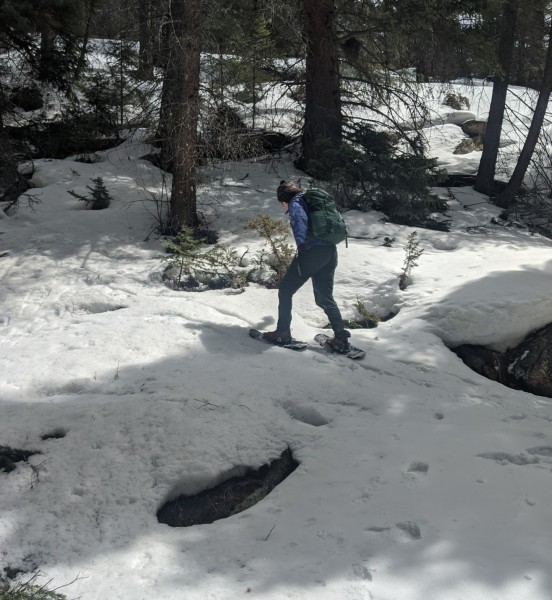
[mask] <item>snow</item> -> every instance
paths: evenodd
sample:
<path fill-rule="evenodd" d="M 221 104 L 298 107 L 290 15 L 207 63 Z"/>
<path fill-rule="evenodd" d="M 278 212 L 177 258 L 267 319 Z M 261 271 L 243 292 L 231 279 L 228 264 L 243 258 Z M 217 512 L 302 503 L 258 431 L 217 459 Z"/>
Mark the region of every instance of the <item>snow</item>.
<path fill-rule="evenodd" d="M 0 222 L 0 444 L 40 451 L 10 474 L 0 474 L 0 568 L 39 569 L 54 586 L 77 581 L 60 591 L 83 600 L 110 599 L 216 600 L 242 598 L 321 600 L 550 600 L 552 541 L 546 525 L 551 520 L 552 468 L 551 400 L 503 387 L 472 372 L 448 347 L 465 342 L 503 348 L 552 320 L 552 240 L 496 224 L 499 210 L 469 188 L 436 191 L 449 199 L 450 233 L 416 229 L 424 252 L 405 292 L 398 287 L 406 240 L 412 228 L 383 223 L 378 213 L 346 213 L 353 238 L 341 250 L 334 292 L 346 318 L 353 318 L 357 300 L 382 316 L 395 311 L 398 316 L 370 330 L 353 330 L 353 342 L 367 351 L 366 359 L 356 363 L 312 347 L 301 354 L 262 344 L 248 337 L 248 328 L 270 329 L 275 323 L 277 291 L 251 284 L 242 295 L 223 290 L 198 293 L 177 292 L 162 282 L 164 248 L 154 233 L 155 197 L 164 185 L 159 171 L 140 157 L 152 151 L 138 134 L 91 165 L 68 159 L 35 161 L 30 195 L 39 202 L 21 207 Z M 260 212 L 283 218 L 274 190 L 282 178 L 301 176 L 286 159 L 218 165 L 201 173 L 200 207 L 226 243 L 254 255 L 263 245 L 243 224 Z M 156 510 L 168 499 L 210 488 L 243 466 L 258 467 L 278 457 L 288 445 L 301 466 L 254 508 L 209 525 L 173 529 L 156 521 Z M 326 324 L 307 284 L 295 297 L 293 331 L 297 338 L 310 341 Z M 106 211 L 91 211 L 67 192 L 84 193 L 94 177 L 101 177 L 115 200 Z M 443 123 L 432 149 L 443 165 L 449 165 L 459 128 Z M 43 440 L 42 435 L 65 431 L 65 438 Z M 396 238 L 391 247 L 382 246 L 385 237 Z"/>

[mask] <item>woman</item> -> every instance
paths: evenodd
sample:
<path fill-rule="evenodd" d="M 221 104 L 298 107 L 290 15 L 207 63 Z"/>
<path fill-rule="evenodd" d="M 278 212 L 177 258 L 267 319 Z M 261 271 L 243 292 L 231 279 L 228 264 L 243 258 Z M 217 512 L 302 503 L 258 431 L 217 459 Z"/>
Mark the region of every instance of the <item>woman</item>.
<path fill-rule="evenodd" d="M 349 349 L 350 332 L 345 329 L 342 317 L 333 297 L 334 274 L 338 263 L 337 245 L 313 236 L 310 226 L 308 207 L 302 197 L 304 193 L 295 182 L 282 180 L 277 189 L 277 198 L 289 217 L 298 252 L 280 283 L 277 330 L 262 334 L 265 340 L 275 344 L 285 344 L 291 341 L 292 297 L 308 280 L 312 279 L 315 302 L 326 313 L 335 335 L 327 343 L 334 351 L 346 353 Z"/>

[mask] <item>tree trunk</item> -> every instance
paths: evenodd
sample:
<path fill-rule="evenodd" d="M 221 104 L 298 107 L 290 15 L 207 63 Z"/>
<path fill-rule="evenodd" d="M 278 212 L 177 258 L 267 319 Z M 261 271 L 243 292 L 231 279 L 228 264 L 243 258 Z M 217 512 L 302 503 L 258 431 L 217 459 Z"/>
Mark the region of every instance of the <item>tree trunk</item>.
<path fill-rule="evenodd" d="M 166 118 L 168 127 L 167 138 L 164 142 L 164 155 L 173 157 L 172 171 L 173 175 L 168 228 L 173 232 L 177 232 L 184 226 L 195 227 L 198 222 L 196 203 L 196 166 L 200 60 L 201 0 L 171 0 L 171 52 L 164 85 L 168 85 L 165 95 L 166 106 L 164 118 Z"/>
<path fill-rule="evenodd" d="M 335 9 L 333 0 L 304 0 L 306 49 L 306 96 L 305 119 L 303 134 L 303 154 L 300 164 L 308 169 L 308 162 L 319 157 L 319 142 L 326 141 L 338 146 L 341 141 L 341 108 L 339 70 L 335 32 Z"/>
<path fill-rule="evenodd" d="M 552 25 L 551 25 L 545 66 L 539 95 L 527 137 L 513 173 L 506 187 L 497 199 L 496 203 L 500 206 L 506 208 L 512 204 L 517 193 L 522 183 L 537 143 L 547 110 L 548 104 L 552 90 Z"/>
<path fill-rule="evenodd" d="M 83 75 L 86 65 L 86 59 L 90 37 L 92 21 L 96 7 L 96 0 L 88 0 L 86 7 L 86 19 L 81 46 L 80 52 L 75 71 L 74 78 L 76 81 Z"/>
<path fill-rule="evenodd" d="M 154 54 L 155 36 L 152 0 L 139 0 L 139 4 L 138 8 L 139 12 L 138 16 L 139 22 L 139 61 L 138 76 L 143 80 L 151 81 L 154 77 Z"/>
<path fill-rule="evenodd" d="M 48 23 L 44 20 L 41 25 L 41 34 L 40 53 L 38 77 L 40 81 L 50 81 L 52 70 L 56 67 L 54 66 L 55 42 L 55 36 L 54 32 Z"/>
<path fill-rule="evenodd" d="M 498 57 L 501 72 L 497 74 L 494 82 L 489 115 L 483 139 L 483 150 L 474 189 L 479 192 L 491 196 L 494 192 L 494 180 L 499 146 L 508 88 L 509 77 L 514 47 L 518 7 L 517 0 L 506 0 L 502 18 Z"/>

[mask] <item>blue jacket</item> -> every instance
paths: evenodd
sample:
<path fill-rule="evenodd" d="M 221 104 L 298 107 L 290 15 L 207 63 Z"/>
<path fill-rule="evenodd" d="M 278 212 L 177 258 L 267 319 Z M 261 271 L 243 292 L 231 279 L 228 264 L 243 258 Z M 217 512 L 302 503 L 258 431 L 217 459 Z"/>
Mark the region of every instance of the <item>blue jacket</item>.
<path fill-rule="evenodd" d="M 308 231 L 309 220 L 308 213 L 308 209 L 302 197 L 305 192 L 301 192 L 294 197 L 289 203 L 287 213 L 289 217 L 292 230 L 297 246 L 304 244 L 306 249 L 318 245 L 332 245 L 331 243 L 311 236 Z"/>

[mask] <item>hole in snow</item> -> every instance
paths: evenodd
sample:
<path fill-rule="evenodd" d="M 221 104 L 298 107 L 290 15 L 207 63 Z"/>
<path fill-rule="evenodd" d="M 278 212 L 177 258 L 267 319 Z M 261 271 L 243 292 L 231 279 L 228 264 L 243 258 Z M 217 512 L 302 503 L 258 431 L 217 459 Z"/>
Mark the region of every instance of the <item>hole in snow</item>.
<path fill-rule="evenodd" d="M 3 472 L 7 473 L 13 471 L 16 467 L 15 463 L 22 461 L 27 461 L 29 457 L 34 454 L 39 454 L 40 452 L 32 450 L 22 450 L 0 445 L 0 473 Z"/>
<path fill-rule="evenodd" d="M 296 469 L 299 464 L 293 457 L 289 447 L 279 458 L 257 470 L 251 469 L 246 467 L 244 475 L 232 477 L 212 488 L 190 496 L 181 495 L 175 499 L 167 502 L 158 510 L 157 517 L 159 522 L 175 527 L 184 527 L 201 524 L 206 524 L 225 518 L 243 511 L 255 505 L 267 495 Z"/>

